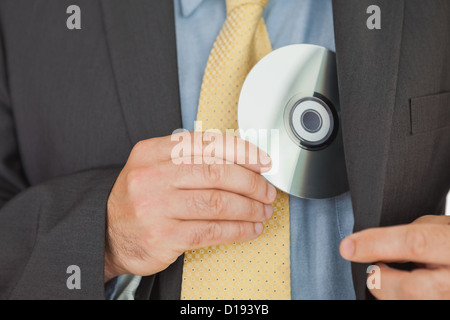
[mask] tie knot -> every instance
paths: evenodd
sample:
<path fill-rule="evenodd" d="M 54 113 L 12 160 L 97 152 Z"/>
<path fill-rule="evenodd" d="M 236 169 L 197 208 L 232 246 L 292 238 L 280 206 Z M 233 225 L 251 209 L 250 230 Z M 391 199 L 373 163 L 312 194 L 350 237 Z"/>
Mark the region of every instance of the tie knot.
<path fill-rule="evenodd" d="M 228 15 L 231 11 L 240 6 L 250 4 L 254 5 L 258 5 L 262 7 L 264 9 L 267 5 L 270 0 L 226 0 L 227 11 Z"/>

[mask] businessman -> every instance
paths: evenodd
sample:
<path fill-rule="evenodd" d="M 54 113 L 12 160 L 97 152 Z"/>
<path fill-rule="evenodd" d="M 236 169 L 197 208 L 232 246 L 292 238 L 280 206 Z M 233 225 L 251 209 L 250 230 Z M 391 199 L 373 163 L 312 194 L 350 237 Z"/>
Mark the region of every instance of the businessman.
<path fill-rule="evenodd" d="M 351 299 L 450 298 L 450 219 L 442 215 L 450 183 L 450 6 L 447 0 L 374 1 L 318 0 L 203 0 L 146 1 L 140 0 L 32 0 L 5 0 L 0 5 L 0 297 L 6 299 L 166 299 L 223 297 L 301 299 Z M 248 164 L 245 154 L 227 160 L 228 165 L 176 165 L 170 155 L 175 143 L 169 135 L 181 126 L 193 132 L 196 118 L 215 128 L 214 112 L 225 113 L 224 127 L 234 126 L 236 95 L 247 70 L 269 51 L 292 43 L 310 43 L 336 50 L 345 152 L 350 192 L 334 198 L 317 201 L 294 198 L 278 192 L 259 175 L 270 160 L 262 153 L 257 164 Z M 366 291 L 367 265 L 379 262 L 382 288 Z M 68 29 L 66 8 L 76 4 L 81 10 L 81 29 Z M 270 238 L 259 251 L 248 248 L 249 243 L 260 245 L 278 222 L 288 243 Z M 367 8 L 376 4 L 381 10 L 380 29 L 367 28 Z M 79 266 L 81 286 L 75 289 L 67 287 L 68 266 Z M 390 262 L 416 262 L 415 270 L 400 270 Z M 246 258 L 259 252 L 265 256 L 254 265 Z M 264 266 L 282 262 L 268 273 Z M 222 95 L 226 103 L 217 102 L 213 94 Z M 229 243 L 242 243 L 238 250 Z M 235 279 L 248 279 L 247 285 Z"/>

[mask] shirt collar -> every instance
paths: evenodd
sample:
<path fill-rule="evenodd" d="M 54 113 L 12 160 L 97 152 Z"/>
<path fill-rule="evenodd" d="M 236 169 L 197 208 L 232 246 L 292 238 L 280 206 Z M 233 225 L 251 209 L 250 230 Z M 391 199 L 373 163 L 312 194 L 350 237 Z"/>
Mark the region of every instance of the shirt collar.
<path fill-rule="evenodd" d="M 201 3 L 206 0 L 180 0 L 181 8 L 181 12 L 184 17 L 186 17 L 192 14 L 201 4 Z"/>

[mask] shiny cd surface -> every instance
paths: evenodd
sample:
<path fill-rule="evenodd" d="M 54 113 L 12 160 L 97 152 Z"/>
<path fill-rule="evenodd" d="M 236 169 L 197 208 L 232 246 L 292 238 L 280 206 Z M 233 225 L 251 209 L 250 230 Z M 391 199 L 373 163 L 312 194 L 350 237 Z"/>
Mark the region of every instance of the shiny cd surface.
<path fill-rule="evenodd" d="M 259 61 L 247 76 L 242 89 L 238 106 L 238 118 L 239 132 L 242 138 L 255 144 L 270 155 L 272 159 L 272 169 L 263 175 L 271 183 L 279 189 L 294 196 L 310 199 L 321 199 L 333 197 L 348 191 L 348 186 L 343 147 L 335 54 L 323 47 L 305 44 L 297 44 L 284 47 L 274 51 Z"/>

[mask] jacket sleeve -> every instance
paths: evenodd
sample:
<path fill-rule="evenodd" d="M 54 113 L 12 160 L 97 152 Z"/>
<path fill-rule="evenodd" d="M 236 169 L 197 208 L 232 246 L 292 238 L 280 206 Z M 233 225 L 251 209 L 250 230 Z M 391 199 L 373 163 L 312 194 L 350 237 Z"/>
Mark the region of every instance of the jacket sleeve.
<path fill-rule="evenodd" d="M 104 260 L 106 204 L 111 189 L 121 168 L 105 168 L 77 173 L 30 187 L 21 164 L 13 114 L 8 93 L 6 64 L 2 46 L 0 46 L 0 299 L 104 299 Z M 67 283 L 75 281 L 74 278 L 69 279 L 74 273 L 70 266 L 79 266 L 79 288 L 68 289 Z"/>

